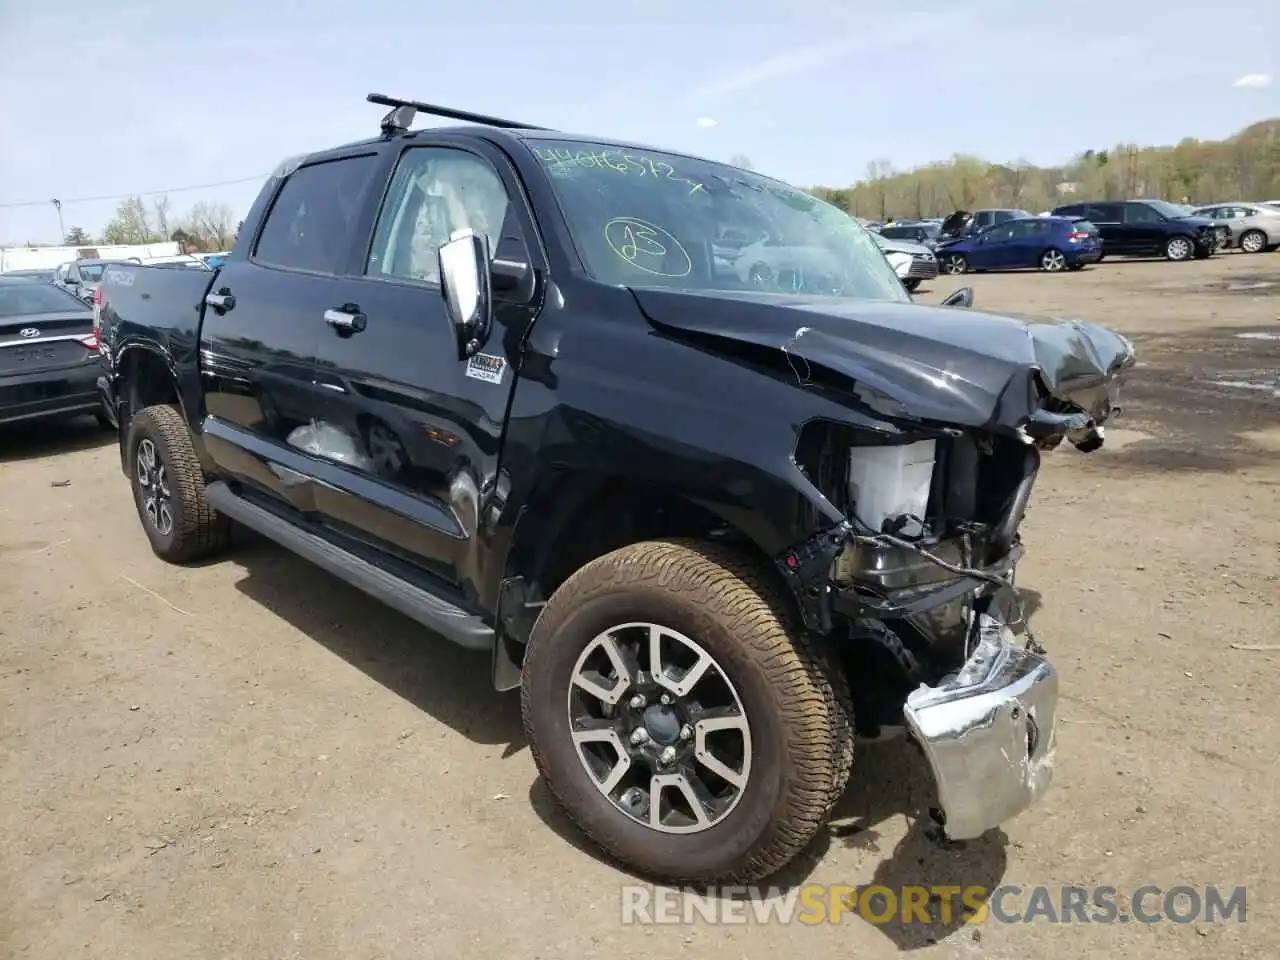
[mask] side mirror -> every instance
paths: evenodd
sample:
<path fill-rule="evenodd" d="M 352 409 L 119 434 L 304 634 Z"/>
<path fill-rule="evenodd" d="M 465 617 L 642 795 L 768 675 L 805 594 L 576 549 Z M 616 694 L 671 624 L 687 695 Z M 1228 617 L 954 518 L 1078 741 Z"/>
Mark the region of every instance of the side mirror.
<path fill-rule="evenodd" d="M 963 287 L 954 292 L 942 301 L 941 306 L 955 306 L 968 308 L 972 306 L 974 301 L 974 292 L 972 287 Z"/>
<path fill-rule="evenodd" d="M 76 278 L 69 277 L 64 280 L 65 285 L 69 287 L 75 287 L 79 286 L 79 282 Z"/>
<path fill-rule="evenodd" d="M 488 338 L 491 318 L 492 285 L 487 237 L 468 229 L 455 231 L 449 241 L 441 246 L 438 253 L 438 263 L 447 318 L 453 331 L 459 360 L 465 360 L 479 351 Z"/>

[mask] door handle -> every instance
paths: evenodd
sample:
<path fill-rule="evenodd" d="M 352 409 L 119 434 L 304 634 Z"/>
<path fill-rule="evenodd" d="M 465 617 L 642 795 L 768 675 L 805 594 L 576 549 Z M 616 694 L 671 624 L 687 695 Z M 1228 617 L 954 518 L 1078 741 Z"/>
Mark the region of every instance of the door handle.
<path fill-rule="evenodd" d="M 334 309 L 326 310 L 323 319 L 340 333 L 350 334 L 362 331 L 366 328 L 367 318 L 355 304 L 344 304 L 342 309 Z"/>
<path fill-rule="evenodd" d="M 226 287 L 215 293 L 211 293 L 206 296 L 204 301 L 206 305 L 220 312 L 225 312 L 234 308 L 235 304 L 235 298 Z"/>

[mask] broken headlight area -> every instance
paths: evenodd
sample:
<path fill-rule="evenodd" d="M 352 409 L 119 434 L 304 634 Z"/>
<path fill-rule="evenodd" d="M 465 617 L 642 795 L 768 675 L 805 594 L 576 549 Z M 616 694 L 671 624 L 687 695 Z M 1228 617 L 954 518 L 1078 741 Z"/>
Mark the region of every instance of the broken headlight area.
<path fill-rule="evenodd" d="M 905 649 L 891 652 L 896 660 L 918 664 L 905 681 L 932 683 L 967 662 L 974 645 L 974 616 L 991 611 L 1015 626 L 1023 618 L 1011 578 L 1022 552 L 1018 531 L 1027 509 L 1040 465 L 1041 446 L 1022 437 L 951 430 L 905 435 L 893 441 L 832 423 L 811 423 L 803 430 L 795 459 L 810 479 L 846 518 L 784 556 L 781 569 L 791 578 L 810 627 L 827 633 L 874 622 L 886 625 L 894 637 L 879 634 L 880 645 L 898 643 Z M 1072 419 L 1059 427 L 1059 436 L 1081 424 Z"/>

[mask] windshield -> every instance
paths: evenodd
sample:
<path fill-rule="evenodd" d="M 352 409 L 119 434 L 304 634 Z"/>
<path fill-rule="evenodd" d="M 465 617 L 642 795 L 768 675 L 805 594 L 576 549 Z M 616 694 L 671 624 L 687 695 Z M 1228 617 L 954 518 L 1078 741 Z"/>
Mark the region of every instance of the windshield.
<path fill-rule="evenodd" d="M 74 296 L 55 286 L 25 281 L 0 283 L 0 319 L 57 312 L 80 311 L 88 312 L 90 308 Z"/>
<path fill-rule="evenodd" d="M 881 236 L 892 239 L 902 239 L 913 240 L 922 235 L 926 237 L 935 237 L 940 232 L 937 224 L 916 224 L 907 226 L 886 227 L 880 232 Z"/>
<path fill-rule="evenodd" d="M 536 140 L 529 145 L 548 173 L 576 246 L 591 276 L 608 284 L 660 286 L 697 291 L 761 290 L 771 292 L 911 302 L 871 235 L 853 217 L 793 187 L 731 166 L 657 152 L 576 141 Z"/>
<path fill-rule="evenodd" d="M 1185 217 L 1190 215 L 1190 208 L 1176 204 L 1160 200 L 1147 201 L 1148 206 L 1166 218 L 1176 219 Z"/>

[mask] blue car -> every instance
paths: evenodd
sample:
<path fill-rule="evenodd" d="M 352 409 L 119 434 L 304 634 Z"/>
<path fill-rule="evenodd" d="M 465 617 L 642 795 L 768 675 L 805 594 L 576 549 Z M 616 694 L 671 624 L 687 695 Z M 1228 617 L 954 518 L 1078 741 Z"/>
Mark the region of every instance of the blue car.
<path fill-rule="evenodd" d="M 956 275 L 972 271 L 988 271 L 1035 268 L 1048 272 L 1082 269 L 1085 265 L 1098 262 L 1103 256 L 1103 245 L 1098 228 L 1082 217 L 1025 217 L 1007 221 L 982 231 L 973 236 L 943 242 L 938 245 L 936 254 L 943 272 Z"/>

